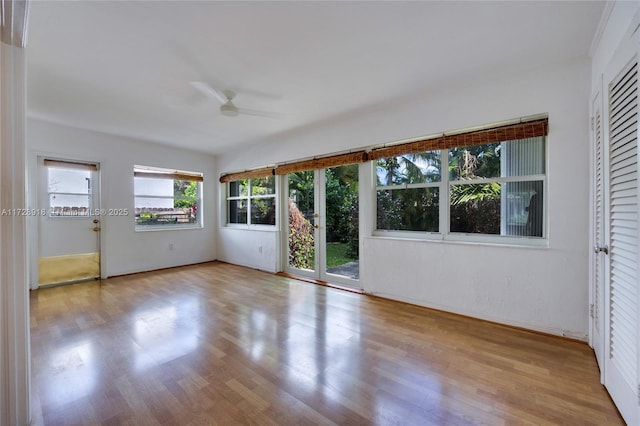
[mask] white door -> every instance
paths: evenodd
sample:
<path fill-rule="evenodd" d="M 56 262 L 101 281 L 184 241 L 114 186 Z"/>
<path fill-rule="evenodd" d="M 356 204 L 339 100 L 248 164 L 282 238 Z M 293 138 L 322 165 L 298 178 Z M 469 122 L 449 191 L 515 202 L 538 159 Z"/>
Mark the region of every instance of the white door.
<path fill-rule="evenodd" d="M 288 174 L 286 181 L 288 200 L 288 218 L 287 222 L 288 238 L 286 246 L 287 272 L 298 275 L 357 288 L 359 281 L 359 264 L 358 247 L 359 233 L 358 164 L 323 169 L 297 172 Z"/>
<path fill-rule="evenodd" d="M 594 350 L 601 373 L 601 381 L 604 382 L 604 349 L 605 345 L 604 326 L 604 315 L 605 311 L 604 298 L 605 279 L 608 275 L 608 248 L 607 243 L 609 239 L 605 233 L 609 228 L 605 226 L 607 222 L 605 206 L 607 189 L 604 184 L 604 176 L 608 171 L 606 156 L 603 144 L 602 125 L 602 98 L 598 92 L 592 103 L 592 139 L 594 147 L 594 173 L 593 190 L 594 212 L 593 241 L 594 245 L 593 274 L 592 292 L 590 312 L 591 320 L 591 343 Z"/>
<path fill-rule="evenodd" d="M 100 278 L 100 222 L 101 216 L 99 190 L 99 164 L 39 157 L 38 162 L 39 175 L 38 208 L 38 286 L 75 282 Z"/>
<path fill-rule="evenodd" d="M 640 319 L 638 307 L 640 300 L 638 265 L 639 258 L 638 243 L 640 235 L 638 228 L 638 64 L 636 52 L 633 48 L 620 50 L 604 76 L 606 99 L 604 127 L 605 145 L 608 152 L 606 179 L 608 194 L 606 207 L 608 232 L 609 269 L 605 284 L 605 350 L 604 383 L 627 424 L 640 424 L 639 394 L 639 364 Z"/>
<path fill-rule="evenodd" d="M 286 174 L 287 214 L 287 227 L 288 235 L 286 247 L 286 272 L 315 279 L 319 278 L 318 266 L 319 262 L 318 254 L 320 248 L 319 237 L 320 220 L 319 209 L 319 173 L 314 169 Z"/>

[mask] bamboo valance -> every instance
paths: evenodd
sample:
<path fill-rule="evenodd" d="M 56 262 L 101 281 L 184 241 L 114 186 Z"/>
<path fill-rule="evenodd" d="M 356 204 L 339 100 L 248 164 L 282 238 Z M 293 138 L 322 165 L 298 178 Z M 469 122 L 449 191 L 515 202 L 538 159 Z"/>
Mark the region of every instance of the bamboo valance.
<path fill-rule="evenodd" d="M 227 174 L 220 177 L 220 182 L 223 183 L 241 180 L 244 179 L 250 179 L 261 178 L 274 175 L 274 168 L 264 168 L 241 172 Z"/>
<path fill-rule="evenodd" d="M 492 128 L 449 135 L 444 134 L 436 137 L 374 149 L 368 153 L 368 160 L 374 160 L 382 158 L 394 157 L 400 155 L 467 146 L 478 145 L 522 139 L 548 135 L 548 118 L 544 118 L 525 122 L 518 123 Z"/>
<path fill-rule="evenodd" d="M 172 173 L 168 173 L 148 171 L 134 171 L 134 177 L 164 179 L 181 180 L 190 181 L 203 182 L 203 175 L 188 174 L 179 172 Z"/>
<path fill-rule="evenodd" d="M 397 144 L 374 149 L 369 152 L 363 150 L 354 152 L 317 158 L 242 172 L 227 174 L 220 177 L 220 183 L 264 177 L 272 175 L 284 175 L 297 172 L 360 163 L 372 160 L 408 154 L 459 147 L 501 142 L 544 136 L 548 135 L 548 117 L 532 119 L 494 127 L 468 131 L 452 134 L 446 134 L 410 142 Z"/>
<path fill-rule="evenodd" d="M 69 169 L 75 169 L 93 171 L 99 170 L 97 164 L 91 163 L 74 162 L 68 161 L 48 159 L 44 159 L 44 166 L 49 167 L 53 167 Z"/>
<path fill-rule="evenodd" d="M 306 160 L 277 166 L 275 170 L 275 174 L 280 175 L 284 175 L 301 171 L 318 169 L 360 163 L 367 161 L 367 155 L 366 151 L 358 151 L 356 152 L 343 154 Z"/>

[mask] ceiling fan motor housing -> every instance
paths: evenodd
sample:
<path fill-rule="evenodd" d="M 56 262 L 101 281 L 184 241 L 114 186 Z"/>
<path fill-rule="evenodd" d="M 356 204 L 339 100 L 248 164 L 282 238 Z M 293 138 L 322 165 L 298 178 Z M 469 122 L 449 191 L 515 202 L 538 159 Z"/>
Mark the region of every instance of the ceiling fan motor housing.
<path fill-rule="evenodd" d="M 239 111 L 238 108 L 230 101 L 220 106 L 220 111 L 222 115 L 229 116 L 231 117 L 239 115 Z"/>

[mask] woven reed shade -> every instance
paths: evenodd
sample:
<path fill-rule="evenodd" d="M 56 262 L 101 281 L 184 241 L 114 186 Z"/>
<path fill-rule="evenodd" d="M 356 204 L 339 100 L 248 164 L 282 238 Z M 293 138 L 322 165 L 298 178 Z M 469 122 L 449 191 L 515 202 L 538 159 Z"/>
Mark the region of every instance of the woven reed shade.
<path fill-rule="evenodd" d="M 244 179 L 249 179 L 260 178 L 274 175 L 274 168 L 263 168 L 249 171 L 233 173 L 227 174 L 220 177 L 220 182 L 223 183 L 241 180 Z"/>
<path fill-rule="evenodd" d="M 280 175 L 284 175 L 301 171 L 318 169 L 341 166 L 350 164 L 361 163 L 367 161 L 367 153 L 363 151 L 356 152 L 325 157 L 302 161 L 288 164 L 280 165 L 275 169 L 275 174 Z"/>
<path fill-rule="evenodd" d="M 368 153 L 368 159 L 373 160 L 384 158 L 394 157 L 406 154 L 418 153 L 433 150 L 437 150 L 507 141 L 543 136 L 548 135 L 548 118 L 540 119 L 493 128 L 474 131 L 452 135 L 448 135 L 375 149 Z"/>
<path fill-rule="evenodd" d="M 54 167 L 70 169 L 75 169 L 93 171 L 97 171 L 98 167 L 97 164 L 87 163 L 82 163 L 66 161 L 58 160 L 45 159 L 43 164 L 47 167 Z"/>
<path fill-rule="evenodd" d="M 134 177 L 150 178 L 163 179 L 184 180 L 189 181 L 203 182 L 203 175 L 195 175 L 180 173 L 179 172 L 173 173 L 152 172 L 140 171 L 134 171 Z"/>

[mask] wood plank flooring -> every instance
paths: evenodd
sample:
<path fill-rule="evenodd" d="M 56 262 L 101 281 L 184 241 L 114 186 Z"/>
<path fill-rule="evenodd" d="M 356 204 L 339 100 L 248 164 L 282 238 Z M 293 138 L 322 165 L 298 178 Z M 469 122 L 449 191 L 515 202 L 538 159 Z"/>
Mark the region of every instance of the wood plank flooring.
<path fill-rule="evenodd" d="M 400 303 L 319 286 L 232 265 L 216 262 L 91 282 L 39 290 L 31 292 L 32 398 L 34 425 L 222 425 L 243 424 L 266 425 L 428 425 L 509 424 L 538 425 L 609 425 L 624 424 L 600 382 L 593 352 L 584 344 L 522 331 Z"/>

